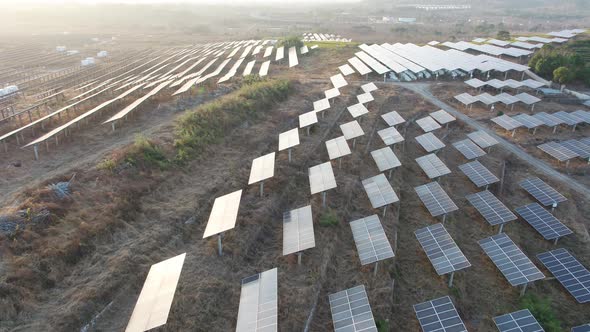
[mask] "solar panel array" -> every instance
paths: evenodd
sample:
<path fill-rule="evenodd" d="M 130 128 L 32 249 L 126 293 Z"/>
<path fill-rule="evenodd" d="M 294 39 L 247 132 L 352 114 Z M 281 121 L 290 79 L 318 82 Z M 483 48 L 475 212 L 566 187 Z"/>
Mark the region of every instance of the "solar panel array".
<path fill-rule="evenodd" d="M 394 257 L 394 253 L 379 219 L 377 215 L 372 215 L 367 217 L 350 222 L 350 225 L 361 263 L 363 265 L 374 263 L 385 259 Z"/>
<path fill-rule="evenodd" d="M 498 144 L 498 141 L 494 138 L 485 132 L 483 131 L 476 131 L 478 132 L 474 132 L 467 134 L 468 138 L 470 139 L 483 149 L 488 148 L 494 145 Z"/>
<path fill-rule="evenodd" d="M 544 332 L 544 330 L 531 313 L 528 309 L 524 309 L 518 311 L 494 317 L 494 322 L 500 332 Z"/>
<path fill-rule="evenodd" d="M 429 132 L 422 135 L 415 137 L 415 138 L 422 147 L 429 153 L 440 149 L 446 146 L 445 145 L 445 144 L 432 133 L 430 132 Z"/>
<path fill-rule="evenodd" d="M 355 120 L 353 120 L 353 121 L 345 123 L 339 126 L 344 136 L 347 140 L 353 139 L 361 136 L 365 134 L 362 128 L 359 123 Z"/>
<path fill-rule="evenodd" d="M 344 136 L 341 136 L 330 140 L 328 140 L 325 142 L 328 153 L 330 160 L 333 160 L 352 153 Z"/>
<path fill-rule="evenodd" d="M 394 111 L 383 114 L 382 117 L 389 127 L 390 126 L 395 126 L 399 124 L 404 123 L 405 121 L 397 111 Z"/>
<path fill-rule="evenodd" d="M 449 296 L 445 296 L 440 298 L 414 305 L 413 307 L 421 327 L 424 332 L 468 332 L 456 309 Z"/>
<path fill-rule="evenodd" d="M 437 182 L 432 182 L 427 184 L 419 186 L 414 188 L 420 199 L 429 211 L 433 217 L 434 217 L 454 211 L 459 209 L 442 188 Z"/>
<path fill-rule="evenodd" d="M 571 139 L 569 140 L 560 142 L 559 144 L 572 151 L 576 153 L 581 158 L 585 159 L 589 159 L 590 157 L 590 145 L 586 144 L 581 140 Z"/>
<path fill-rule="evenodd" d="M 236 331 L 253 331 L 258 332 L 277 331 L 278 325 L 278 293 L 277 268 L 275 268 L 246 278 L 242 280 Z"/>
<path fill-rule="evenodd" d="M 315 242 L 311 204 L 303 207 L 286 212 L 283 215 L 283 255 L 300 252 L 306 249 L 315 247 Z"/>
<path fill-rule="evenodd" d="M 358 103 L 347 107 L 347 109 L 353 118 L 356 118 L 362 115 L 369 113 L 368 109 L 361 103 Z"/>
<path fill-rule="evenodd" d="M 312 195 L 321 192 L 337 187 L 332 167 L 330 162 L 326 162 L 309 168 L 309 177 L 311 193 Z"/>
<path fill-rule="evenodd" d="M 442 275 L 463 269 L 472 266 L 465 256 L 442 224 L 439 223 L 416 230 L 414 233 L 426 254 L 436 271 L 438 275 Z"/>
<path fill-rule="evenodd" d="M 579 326 L 575 327 L 574 326 L 571 330 L 571 332 L 590 332 L 590 323 Z"/>
<path fill-rule="evenodd" d="M 382 172 L 401 166 L 401 163 L 393 151 L 390 147 L 386 147 L 376 150 L 372 151 L 371 154 L 380 172 Z"/>
<path fill-rule="evenodd" d="M 522 123 L 521 123 L 505 114 L 491 119 L 491 121 L 492 121 L 500 126 L 505 129 L 509 131 L 516 129 L 522 126 Z"/>
<path fill-rule="evenodd" d="M 453 145 L 457 150 L 463 154 L 465 158 L 469 159 L 469 160 L 478 158 L 483 156 L 487 153 L 484 151 L 478 146 L 469 139 L 464 140 L 453 143 Z"/>
<path fill-rule="evenodd" d="M 536 177 L 531 177 L 520 182 L 519 185 L 539 201 L 542 205 L 547 206 L 552 206 L 559 203 L 567 200 L 564 196 L 548 185 L 540 179 Z"/>
<path fill-rule="evenodd" d="M 538 148 L 560 161 L 567 161 L 576 157 L 579 157 L 577 153 L 560 144 L 556 142 L 548 142 L 537 146 Z"/>
<path fill-rule="evenodd" d="M 543 274 L 522 251 L 514 243 L 504 232 L 478 241 L 479 244 L 496 266 L 506 278 L 513 287 L 544 278 Z"/>
<path fill-rule="evenodd" d="M 335 293 L 329 295 L 329 299 L 333 323 L 335 332 L 354 332 L 358 331 L 371 332 L 377 332 L 377 330 L 366 291 L 364 286 L 360 285 L 346 290 Z"/>
<path fill-rule="evenodd" d="M 513 213 L 500 201 L 490 192 L 488 190 L 472 194 L 466 196 L 469 202 L 473 205 L 489 224 L 493 226 L 506 223 L 517 219 L 516 215 Z"/>
<path fill-rule="evenodd" d="M 421 168 L 431 180 L 432 179 L 451 173 L 451 170 L 434 154 L 429 154 L 415 159 L 416 161 Z"/>
<path fill-rule="evenodd" d="M 432 117 L 428 116 L 424 117 L 415 121 L 421 128 L 424 132 L 429 132 L 438 129 L 442 128 L 441 127 Z"/>
<path fill-rule="evenodd" d="M 517 208 L 514 210 L 528 223 L 547 240 L 554 240 L 566 235 L 572 234 L 571 230 L 557 219 L 552 214 L 537 203 L 533 203 Z"/>
<path fill-rule="evenodd" d="M 495 183 L 500 180 L 493 174 L 483 165 L 478 161 L 476 160 L 465 164 L 459 165 L 459 169 L 478 187 L 483 187 Z"/>
<path fill-rule="evenodd" d="M 429 114 L 429 115 L 442 125 L 445 124 L 452 122 L 456 120 L 456 118 L 447 112 L 443 110 L 438 110 L 440 111 L 433 112 Z"/>
<path fill-rule="evenodd" d="M 399 201 L 398 197 L 384 174 L 379 174 L 379 175 L 366 179 L 362 181 L 363 186 L 368 196 L 370 201 L 373 208 L 379 208 Z"/>
<path fill-rule="evenodd" d="M 566 249 L 561 248 L 536 255 L 542 263 L 579 303 L 586 303 L 590 302 L 590 271 L 585 267 L 572 255 L 566 250 Z"/>
<path fill-rule="evenodd" d="M 386 146 L 387 145 L 391 145 L 404 141 L 403 137 L 395 127 L 389 127 L 378 131 L 378 134 Z"/>

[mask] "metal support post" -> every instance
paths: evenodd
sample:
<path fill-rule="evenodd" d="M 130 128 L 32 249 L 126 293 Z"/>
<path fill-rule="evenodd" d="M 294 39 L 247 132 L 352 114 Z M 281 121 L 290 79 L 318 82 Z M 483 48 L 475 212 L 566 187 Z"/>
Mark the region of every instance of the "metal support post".
<path fill-rule="evenodd" d="M 501 234 L 503 231 L 504 223 L 502 223 L 501 225 L 500 223 L 498 234 Z"/>
<path fill-rule="evenodd" d="M 32 147 L 34 148 L 35 160 L 39 160 L 38 150 L 38 146 L 36 144 Z"/>
<path fill-rule="evenodd" d="M 454 272 L 451 272 L 449 279 L 449 281 L 448 286 L 451 287 L 452 287 L 454 277 L 454 273 L 456 272 L 452 271 Z"/>
<path fill-rule="evenodd" d="M 297 255 L 298 258 L 297 259 L 298 265 L 301 265 L 302 259 L 302 252 L 298 252 Z"/>
<path fill-rule="evenodd" d="M 290 164 L 292 160 L 291 154 L 291 150 L 289 147 L 288 152 L 288 158 Z"/>
<path fill-rule="evenodd" d="M 325 207 L 326 207 L 326 192 L 324 192 L 326 191 L 322 192 L 322 206 Z"/>
<path fill-rule="evenodd" d="M 221 256 L 222 256 L 222 233 L 219 233 L 218 236 L 218 255 Z"/>
<path fill-rule="evenodd" d="M 374 278 L 377 274 L 378 268 L 378 262 L 375 262 L 373 274 Z"/>

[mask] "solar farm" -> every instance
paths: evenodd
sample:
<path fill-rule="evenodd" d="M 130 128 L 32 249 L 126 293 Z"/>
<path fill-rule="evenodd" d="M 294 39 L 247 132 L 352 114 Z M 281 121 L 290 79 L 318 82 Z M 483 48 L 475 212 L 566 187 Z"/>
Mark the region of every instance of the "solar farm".
<path fill-rule="evenodd" d="M 0 49 L 0 84 L 13 87 L 0 102 L 0 187 L 0 242 L 3 248 L 0 277 L 0 330 L 28 331 L 546 331 L 547 320 L 526 302 L 546 301 L 564 331 L 584 331 L 590 322 L 590 241 L 588 215 L 590 211 L 590 109 L 580 103 L 547 98 L 540 91 L 552 84 L 532 74 L 525 62 L 545 44 L 560 45 L 585 33 L 584 28 L 525 35 L 509 42 L 489 37 L 424 43 L 351 40 L 346 33 L 327 32 L 303 26 L 295 35 L 303 43 L 292 46 L 282 34 L 253 38 L 216 37 L 170 40 L 164 46 L 136 43 L 126 49 L 119 38 L 85 37 L 78 46 L 23 45 Z"/>

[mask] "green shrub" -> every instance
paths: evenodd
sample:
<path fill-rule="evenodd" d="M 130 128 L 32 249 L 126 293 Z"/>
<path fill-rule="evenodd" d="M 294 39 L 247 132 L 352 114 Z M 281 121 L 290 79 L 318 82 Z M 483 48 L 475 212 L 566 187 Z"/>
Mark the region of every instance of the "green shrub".
<path fill-rule="evenodd" d="M 247 120 L 255 120 L 264 112 L 268 111 L 276 104 L 286 99 L 291 91 L 291 85 L 289 81 L 283 80 L 263 80 L 257 81 L 248 78 L 247 84 L 243 84 L 240 89 L 216 100 L 202 105 L 180 117 L 176 124 L 175 135 L 176 161 L 182 163 L 194 158 L 203 151 L 206 146 L 217 142 L 230 130 Z"/>
<path fill-rule="evenodd" d="M 280 46 L 284 46 L 285 48 L 296 47 L 296 49 L 297 49 L 301 48 L 304 44 L 300 37 L 298 36 L 288 36 L 281 40 L 279 43 Z"/>
<path fill-rule="evenodd" d="M 510 32 L 509 31 L 501 30 L 502 31 L 498 31 L 496 38 L 500 40 L 510 40 L 511 38 Z"/>
<path fill-rule="evenodd" d="M 156 166 L 162 169 L 169 167 L 169 161 L 159 146 L 150 141 L 144 135 L 137 135 L 133 144 L 126 153 L 125 161 L 135 166 L 152 167 Z"/>
<path fill-rule="evenodd" d="M 113 159 L 107 158 L 100 162 L 97 166 L 98 169 L 101 170 L 107 171 L 111 173 L 113 172 L 116 167 L 117 166 L 115 161 Z"/>
<path fill-rule="evenodd" d="M 320 226 L 327 227 L 334 226 L 338 225 L 338 217 L 335 212 L 332 209 L 328 209 L 327 211 L 323 213 L 320 217 L 320 221 L 319 222 Z"/>
<path fill-rule="evenodd" d="M 532 314 L 539 322 L 545 330 L 547 332 L 562 332 L 561 323 L 556 317 L 551 306 L 551 301 L 549 297 L 541 298 L 535 295 L 530 293 L 522 297 L 520 301 L 521 307 L 524 309 L 529 309 Z"/>
<path fill-rule="evenodd" d="M 378 319 L 375 321 L 378 332 L 388 332 L 390 331 L 389 326 L 389 322 L 388 320 Z"/>
<path fill-rule="evenodd" d="M 573 80 L 574 77 L 568 67 L 561 66 L 553 71 L 553 80 L 558 83 L 563 84 L 568 83 Z"/>

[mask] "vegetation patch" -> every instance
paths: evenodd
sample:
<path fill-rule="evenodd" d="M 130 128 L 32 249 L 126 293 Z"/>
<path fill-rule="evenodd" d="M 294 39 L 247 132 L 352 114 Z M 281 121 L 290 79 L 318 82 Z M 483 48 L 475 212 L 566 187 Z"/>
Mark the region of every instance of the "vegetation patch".
<path fill-rule="evenodd" d="M 522 297 L 520 302 L 523 309 L 529 309 L 529 310 L 547 332 L 562 332 L 561 321 L 558 320 L 551 306 L 551 299 L 547 297 L 542 298 L 530 293 Z"/>
<path fill-rule="evenodd" d="M 284 46 L 285 48 L 296 47 L 296 49 L 300 49 L 304 44 L 300 37 L 298 36 L 288 36 L 280 41 L 279 44 L 280 46 Z"/>
<path fill-rule="evenodd" d="M 547 44 L 533 56 L 528 65 L 538 74 L 561 84 L 576 82 L 582 82 L 586 85 L 590 85 L 590 40 L 580 40 L 571 42 L 563 46 L 557 47 Z"/>
<path fill-rule="evenodd" d="M 253 121 L 259 118 L 261 114 L 268 111 L 277 104 L 287 99 L 292 89 L 291 83 L 286 80 L 275 80 L 263 79 L 253 76 L 245 79 L 240 89 L 209 103 L 200 106 L 193 110 L 188 112 L 181 117 L 176 124 L 174 145 L 176 149 L 176 161 L 183 163 L 196 157 L 210 144 L 215 143 L 222 139 L 227 132 L 245 121 Z"/>
<path fill-rule="evenodd" d="M 338 225 L 338 217 L 336 213 L 332 209 L 328 209 L 327 211 L 320 216 L 320 220 L 319 222 L 320 226 L 325 227 L 335 226 Z"/>

